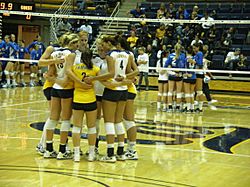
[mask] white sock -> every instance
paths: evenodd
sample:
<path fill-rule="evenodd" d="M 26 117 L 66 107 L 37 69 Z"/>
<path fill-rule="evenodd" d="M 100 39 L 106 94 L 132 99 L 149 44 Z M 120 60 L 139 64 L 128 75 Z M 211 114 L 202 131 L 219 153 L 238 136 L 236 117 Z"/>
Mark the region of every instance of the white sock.
<path fill-rule="evenodd" d="M 79 147 L 74 147 L 74 154 L 79 155 L 80 153 L 80 147 L 78 146 Z"/>
<path fill-rule="evenodd" d="M 157 109 L 160 109 L 161 107 L 161 102 L 157 102 Z"/>
<path fill-rule="evenodd" d="M 164 110 L 165 109 L 167 108 L 167 104 L 165 102 L 163 105 Z"/>
<path fill-rule="evenodd" d="M 136 142 L 130 142 L 129 145 L 129 150 L 134 151 L 135 150 Z"/>
<path fill-rule="evenodd" d="M 198 105 L 200 110 L 204 109 L 203 108 L 203 102 L 201 100 Z"/>
<path fill-rule="evenodd" d="M 190 110 L 191 108 L 191 103 L 186 103 L 187 110 Z"/>
<path fill-rule="evenodd" d="M 89 147 L 89 154 L 93 155 L 95 152 L 94 153 L 95 147 L 96 146 L 92 145 L 90 146 Z"/>
<path fill-rule="evenodd" d="M 7 81 L 8 86 L 10 83 L 10 79 L 6 79 Z"/>

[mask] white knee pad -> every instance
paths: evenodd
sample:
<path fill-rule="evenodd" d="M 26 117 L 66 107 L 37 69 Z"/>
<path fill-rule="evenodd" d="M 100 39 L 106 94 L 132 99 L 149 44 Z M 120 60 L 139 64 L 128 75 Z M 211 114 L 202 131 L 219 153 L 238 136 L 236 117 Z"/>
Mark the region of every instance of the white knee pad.
<path fill-rule="evenodd" d="M 166 97 L 168 96 L 168 93 L 163 93 L 163 96 Z"/>
<path fill-rule="evenodd" d="M 158 93 L 158 96 L 162 96 L 162 93 Z"/>
<path fill-rule="evenodd" d="M 88 134 L 96 134 L 97 130 L 96 132 L 96 127 L 90 127 L 92 128 L 88 128 Z"/>
<path fill-rule="evenodd" d="M 77 133 L 77 134 L 81 133 L 81 127 L 73 126 L 72 131 L 72 133 Z"/>
<path fill-rule="evenodd" d="M 21 72 L 21 76 L 24 76 L 25 74 L 25 72 Z"/>
<path fill-rule="evenodd" d="M 4 73 L 5 75 L 9 75 L 9 71 L 5 70 L 4 69 Z"/>
<path fill-rule="evenodd" d="M 60 131 L 62 131 L 66 132 L 70 130 L 71 123 L 69 122 L 71 121 L 65 120 L 67 121 L 62 121 Z"/>
<path fill-rule="evenodd" d="M 115 135 L 115 130 L 114 123 L 109 122 L 105 123 L 106 136 L 107 135 Z"/>
<path fill-rule="evenodd" d="M 168 96 L 170 97 L 174 95 L 173 94 L 172 92 L 168 92 Z"/>
<path fill-rule="evenodd" d="M 176 96 L 176 98 L 180 98 L 178 99 L 182 98 L 182 93 L 177 93 Z"/>
<path fill-rule="evenodd" d="M 52 120 L 50 119 L 46 121 L 46 125 L 45 123 L 47 129 L 50 130 L 54 130 L 58 122 L 59 121 Z"/>
<path fill-rule="evenodd" d="M 197 91 L 197 96 L 201 96 L 203 93 L 203 91 Z"/>
<path fill-rule="evenodd" d="M 187 98 L 191 97 L 191 94 L 185 94 L 185 98 Z"/>
<path fill-rule="evenodd" d="M 34 78 L 32 77 L 35 77 L 35 75 L 36 74 L 32 73 L 31 72 L 30 77 Z"/>
<path fill-rule="evenodd" d="M 115 123 L 115 130 L 117 135 L 121 135 L 126 133 L 125 132 L 124 127 L 122 122 L 118 123 Z"/>
<path fill-rule="evenodd" d="M 136 126 L 134 121 L 130 121 L 124 120 L 124 123 L 126 131 L 127 131 L 131 128 Z"/>

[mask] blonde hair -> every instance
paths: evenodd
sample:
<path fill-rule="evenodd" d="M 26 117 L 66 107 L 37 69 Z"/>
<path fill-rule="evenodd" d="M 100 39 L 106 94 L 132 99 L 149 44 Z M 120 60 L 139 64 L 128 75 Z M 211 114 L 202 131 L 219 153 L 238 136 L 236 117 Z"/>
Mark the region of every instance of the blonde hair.
<path fill-rule="evenodd" d="M 139 47 L 138 50 L 145 52 L 145 47 Z"/>
<path fill-rule="evenodd" d="M 78 33 L 79 37 L 86 36 L 88 37 L 88 32 L 84 31 L 81 31 Z"/>
<path fill-rule="evenodd" d="M 77 41 L 79 40 L 79 36 L 76 34 L 70 33 L 66 33 L 60 37 L 59 42 L 62 47 L 66 46 L 71 44 L 72 42 Z"/>

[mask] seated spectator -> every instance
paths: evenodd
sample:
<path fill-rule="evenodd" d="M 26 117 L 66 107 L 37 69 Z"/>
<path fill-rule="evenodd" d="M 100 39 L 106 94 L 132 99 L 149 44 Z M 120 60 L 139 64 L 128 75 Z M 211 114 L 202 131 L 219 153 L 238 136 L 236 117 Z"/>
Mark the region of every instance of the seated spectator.
<path fill-rule="evenodd" d="M 136 9 L 133 9 L 127 13 L 130 14 L 135 18 L 139 18 L 146 17 L 145 15 L 145 11 L 140 9 L 139 5 L 138 7 L 137 5 Z"/>
<path fill-rule="evenodd" d="M 203 43 L 203 42 L 204 41 L 200 40 L 199 35 L 196 35 L 194 40 L 191 42 L 191 46 L 192 46 L 196 43 L 204 44 Z"/>
<path fill-rule="evenodd" d="M 191 39 L 194 38 L 194 29 L 190 28 L 190 24 L 186 24 L 183 30 L 182 31 L 182 36 L 183 44 L 184 48 L 187 48 L 191 42 Z"/>
<path fill-rule="evenodd" d="M 169 18 L 174 19 L 176 15 L 176 11 L 177 11 L 175 7 L 174 8 L 174 3 L 172 2 L 169 3 L 168 11 L 167 11 L 169 14 Z"/>
<path fill-rule="evenodd" d="M 157 10 L 157 19 L 161 19 L 161 18 L 165 17 L 166 13 L 166 7 L 164 3 L 161 3 L 160 7 L 161 8 Z"/>
<path fill-rule="evenodd" d="M 88 20 L 83 20 L 82 25 L 79 30 L 82 31 L 86 31 L 88 34 L 88 41 L 91 42 L 92 40 L 92 26 L 88 24 Z"/>
<path fill-rule="evenodd" d="M 201 11 L 197 5 L 196 4 L 193 8 L 192 12 L 196 12 L 197 13 L 197 17 L 200 18 L 202 18 L 202 9 Z"/>
<path fill-rule="evenodd" d="M 209 30 L 214 24 L 210 22 L 211 23 L 202 23 L 203 33 L 204 31 L 204 36 L 207 37 L 207 34 Z M 208 12 L 205 12 L 204 17 L 203 17 L 199 20 L 203 21 L 207 20 L 208 21 L 213 21 L 214 20 L 211 16 L 210 18 Z"/>
<path fill-rule="evenodd" d="M 152 67 L 156 67 L 157 58 L 157 54 L 156 53 L 155 48 L 152 47 L 152 45 L 148 44 L 146 51 L 147 55 L 148 53 L 149 59 L 149 66 Z M 150 70 L 150 72 L 152 72 L 156 73 L 156 70 Z"/>
<path fill-rule="evenodd" d="M 243 54 L 240 54 L 240 60 L 237 64 L 236 70 L 238 70 L 242 69 L 246 67 L 245 62 L 247 60 L 247 56 L 246 58 Z"/>
<path fill-rule="evenodd" d="M 57 28 L 57 35 L 60 36 L 67 32 L 71 31 L 72 26 L 71 25 L 66 18 L 63 18 L 62 21 L 59 22 Z"/>
<path fill-rule="evenodd" d="M 184 6 L 179 6 L 178 11 L 176 13 L 176 19 L 184 19 L 182 18 L 187 19 L 190 17 L 190 16 L 188 12 L 187 11 Z"/>
<path fill-rule="evenodd" d="M 136 35 L 134 31 L 131 31 L 131 36 L 127 38 L 127 42 L 129 43 L 131 48 L 132 48 L 136 47 L 138 39 L 138 37 L 136 37 Z"/>
<path fill-rule="evenodd" d="M 226 55 L 226 51 L 230 48 L 228 46 L 224 44 L 224 40 L 225 40 L 223 36 L 221 39 L 216 42 L 214 47 L 210 49 L 213 50 L 213 53 L 216 54 Z"/>
<path fill-rule="evenodd" d="M 198 20 L 199 18 L 198 17 L 198 13 L 194 11 L 191 13 L 191 18 L 190 16 L 191 20 Z"/>
<path fill-rule="evenodd" d="M 206 43 L 208 44 L 210 49 L 212 49 L 214 47 L 216 40 L 217 36 L 218 38 L 218 33 L 216 29 L 215 25 L 214 25 L 209 29 L 207 39 L 205 40 L 205 44 Z"/>
<path fill-rule="evenodd" d="M 162 23 L 158 29 L 156 29 L 156 37 L 158 41 L 158 45 L 161 43 L 165 36 L 166 30 L 165 29 L 165 25 L 163 24 Z"/>
<path fill-rule="evenodd" d="M 225 61 L 225 65 L 227 69 L 232 70 L 236 70 L 237 63 L 241 62 L 240 61 L 240 49 L 238 48 L 236 48 L 234 52 L 229 52 L 226 57 Z M 231 75 L 228 76 L 232 77 Z"/>
<path fill-rule="evenodd" d="M 139 46 L 143 46 L 145 47 L 150 43 L 152 42 L 152 37 L 150 33 L 149 32 L 148 27 L 145 21 L 142 21 L 140 24 L 140 28 L 138 29 L 139 37 L 138 44 Z"/>

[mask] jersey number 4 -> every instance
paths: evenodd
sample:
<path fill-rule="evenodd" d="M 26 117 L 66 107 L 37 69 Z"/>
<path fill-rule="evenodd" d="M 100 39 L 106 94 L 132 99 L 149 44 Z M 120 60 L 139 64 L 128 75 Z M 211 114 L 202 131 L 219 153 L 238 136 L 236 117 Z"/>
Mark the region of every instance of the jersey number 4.
<path fill-rule="evenodd" d="M 62 69 L 64 66 L 64 64 L 62 63 L 58 64 L 57 63 L 57 68 L 60 69 Z"/>
<path fill-rule="evenodd" d="M 120 64 L 120 68 L 122 71 L 124 67 L 123 64 L 123 60 L 121 60 Z"/>

